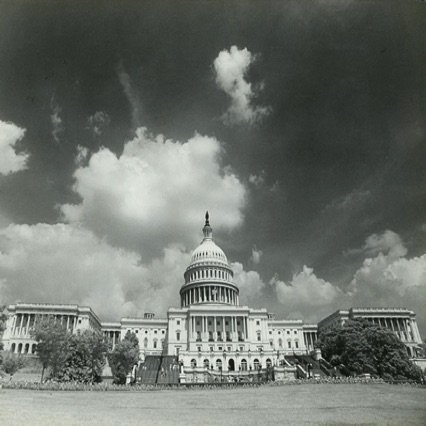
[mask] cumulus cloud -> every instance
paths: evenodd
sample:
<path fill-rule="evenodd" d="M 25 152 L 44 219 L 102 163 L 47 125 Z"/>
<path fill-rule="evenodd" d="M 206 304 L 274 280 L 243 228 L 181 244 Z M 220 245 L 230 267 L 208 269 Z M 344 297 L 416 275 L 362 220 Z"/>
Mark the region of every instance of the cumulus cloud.
<path fill-rule="evenodd" d="M 91 306 L 103 320 L 117 320 L 123 316 L 141 315 L 146 311 L 155 312 L 163 315 L 170 305 L 175 305 L 179 299 L 178 290 L 182 282 L 182 272 L 189 262 L 189 254 L 178 247 L 167 247 L 159 258 L 150 263 L 143 264 L 140 255 L 134 252 L 112 247 L 86 229 L 72 225 L 62 224 L 53 225 L 39 224 L 35 225 L 12 225 L 0 230 L 0 285 L 1 293 L 9 303 L 19 301 L 84 304 Z"/>
<path fill-rule="evenodd" d="M 234 273 L 234 283 L 239 287 L 240 293 L 240 304 L 249 306 L 253 304 L 258 305 L 255 307 L 261 307 L 259 300 L 261 296 L 263 288 L 266 287 L 260 276 L 258 272 L 254 271 L 245 271 L 243 266 L 240 262 L 235 262 L 230 264 L 230 266 Z"/>
<path fill-rule="evenodd" d="M 242 212 L 245 202 L 245 188 L 229 166 L 221 167 L 222 146 L 217 139 L 197 134 L 186 142 L 167 140 L 161 135 L 155 136 L 148 134 L 146 128 L 139 128 L 134 139 L 126 143 L 122 155 L 118 156 L 105 147 L 92 155 L 87 166 L 78 168 L 74 174 L 75 182 L 74 189 L 82 199 L 82 203 L 75 205 L 63 205 L 61 210 L 65 219 L 69 222 L 80 222 L 100 236 L 107 236 L 112 243 L 138 250 L 148 256 L 156 257 L 161 249 L 172 244 L 183 244 L 187 247 L 193 247 L 200 236 L 199 229 L 202 225 L 205 210 L 210 210 L 213 227 L 231 229 L 242 224 Z"/>
<path fill-rule="evenodd" d="M 361 265 L 355 272 L 347 290 L 343 291 L 340 287 L 316 276 L 311 268 L 305 266 L 301 272 L 294 274 L 292 280 L 287 283 L 275 276 L 270 282 L 288 317 L 298 317 L 303 318 L 307 321 L 318 321 L 338 309 L 343 309 L 351 307 L 405 307 L 419 313 L 423 312 L 426 301 L 426 255 L 406 259 L 407 250 L 400 236 L 392 231 L 388 230 L 381 234 L 374 234 L 367 237 L 363 247 L 352 251 L 358 254 L 362 253 L 366 256 Z M 426 324 L 421 323 L 424 319 L 420 317 L 421 326 L 425 328 Z"/>
<path fill-rule="evenodd" d="M 128 100 L 132 109 L 132 124 L 134 128 L 138 128 L 141 124 L 140 119 L 142 108 L 142 104 L 140 100 L 139 96 L 133 85 L 132 81 L 128 73 L 124 69 L 123 64 L 120 62 L 117 68 L 117 74 L 121 85 L 122 85 L 124 93 Z"/>
<path fill-rule="evenodd" d="M 377 255 L 373 257 L 369 257 L 364 260 L 361 266 L 354 275 L 349 290 L 353 303 L 359 306 L 387 306 L 406 307 L 422 313 L 426 302 L 426 255 L 410 258 L 405 257 L 407 250 L 398 234 L 391 231 L 387 231 L 380 235 L 375 234 L 367 238 L 363 248 L 366 254 Z"/>
<path fill-rule="evenodd" d="M 93 131 L 94 136 L 100 136 L 105 127 L 107 127 L 110 123 L 110 118 L 108 114 L 104 112 L 100 111 L 97 111 L 97 112 L 88 118 L 88 124 L 89 128 Z"/>
<path fill-rule="evenodd" d="M 336 286 L 318 277 L 313 273 L 313 269 L 304 266 L 302 271 L 293 275 L 292 280 L 287 283 L 279 279 L 277 276 L 273 277 L 269 284 L 273 286 L 276 292 L 279 302 L 285 307 L 289 317 L 302 318 L 308 321 L 315 321 L 329 314 L 331 306 L 338 304 L 344 299 L 344 293 Z"/>
<path fill-rule="evenodd" d="M 363 249 L 364 252 L 369 255 L 374 255 L 380 253 L 388 253 L 389 258 L 400 257 L 407 255 L 407 250 L 402 241 L 401 237 L 393 231 L 387 230 L 382 234 L 374 234 L 368 237 L 365 242 Z"/>
<path fill-rule="evenodd" d="M 0 120 L 0 174 L 7 175 L 27 168 L 27 163 L 29 155 L 25 153 L 16 153 L 16 144 L 24 137 L 25 129 L 20 128 L 14 124 L 9 122 L 4 122 Z"/>
<path fill-rule="evenodd" d="M 214 67 L 216 74 L 216 80 L 217 86 L 231 98 L 231 104 L 227 111 L 222 117 L 223 122 L 228 125 L 247 123 L 251 125 L 261 121 L 270 111 L 270 107 L 256 106 L 252 102 L 262 87 L 262 84 L 255 87 L 245 79 L 248 70 L 257 57 L 245 48 L 241 50 L 236 46 L 232 46 L 229 51 L 225 49 L 219 53 L 218 57 L 214 61 Z"/>
<path fill-rule="evenodd" d="M 60 115 L 62 111 L 60 107 L 57 103 L 55 99 L 55 96 L 53 95 L 50 103 L 51 113 L 50 117 L 52 126 L 52 133 L 51 133 L 56 143 L 60 142 L 59 134 L 63 131 L 62 119 Z"/>

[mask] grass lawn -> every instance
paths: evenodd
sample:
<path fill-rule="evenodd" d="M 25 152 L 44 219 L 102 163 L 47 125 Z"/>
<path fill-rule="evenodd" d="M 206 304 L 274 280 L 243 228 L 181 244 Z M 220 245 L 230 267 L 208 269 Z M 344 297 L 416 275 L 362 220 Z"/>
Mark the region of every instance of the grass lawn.
<path fill-rule="evenodd" d="M 411 424 L 426 425 L 426 388 L 420 388 L 378 384 L 343 384 L 335 385 L 319 384 L 252 388 L 168 391 L 118 392 L 62 392 L 18 390 L 0 390 L 0 425 L 114 425 L 125 424 L 154 425 L 273 425 L 334 424 L 383 424 L 404 425 Z"/>

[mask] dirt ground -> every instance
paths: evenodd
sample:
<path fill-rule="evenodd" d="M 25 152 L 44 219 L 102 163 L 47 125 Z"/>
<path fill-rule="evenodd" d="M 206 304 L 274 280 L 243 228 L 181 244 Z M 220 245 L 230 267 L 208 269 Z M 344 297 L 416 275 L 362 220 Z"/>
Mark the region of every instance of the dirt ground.
<path fill-rule="evenodd" d="M 230 389 L 128 392 L 63 392 L 12 390 L 0 390 L 0 425 L 119 425 L 123 424 L 156 425 L 262 425 L 347 424 L 426 425 L 426 388 L 420 388 L 373 384 L 331 385 L 321 384 L 252 388 Z"/>

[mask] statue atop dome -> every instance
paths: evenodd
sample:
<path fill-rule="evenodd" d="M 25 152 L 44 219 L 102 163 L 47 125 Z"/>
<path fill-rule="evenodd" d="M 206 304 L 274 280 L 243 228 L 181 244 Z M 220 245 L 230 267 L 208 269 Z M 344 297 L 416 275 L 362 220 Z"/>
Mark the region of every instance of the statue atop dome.
<path fill-rule="evenodd" d="M 210 227 L 209 220 L 209 215 L 208 211 L 206 211 L 205 218 L 205 224 L 203 228 L 204 241 L 206 239 L 211 239 L 212 237 L 212 228 Z"/>

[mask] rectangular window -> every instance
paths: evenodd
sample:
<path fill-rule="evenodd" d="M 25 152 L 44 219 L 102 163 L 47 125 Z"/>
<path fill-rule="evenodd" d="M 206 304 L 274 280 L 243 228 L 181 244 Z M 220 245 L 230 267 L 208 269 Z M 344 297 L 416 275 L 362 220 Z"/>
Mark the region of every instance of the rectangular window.
<path fill-rule="evenodd" d="M 176 340 L 179 341 L 180 341 L 180 332 L 177 332 L 176 335 Z"/>
<path fill-rule="evenodd" d="M 299 346 L 298 342 L 296 340 L 295 345 L 296 350 Z"/>
<path fill-rule="evenodd" d="M 256 322 L 257 327 L 258 326 L 260 325 L 260 321 L 258 319 Z"/>
<path fill-rule="evenodd" d="M 288 345 L 289 350 L 291 347 L 291 343 L 289 340 Z"/>
<path fill-rule="evenodd" d="M 177 325 L 180 325 L 180 320 L 177 320 Z"/>

